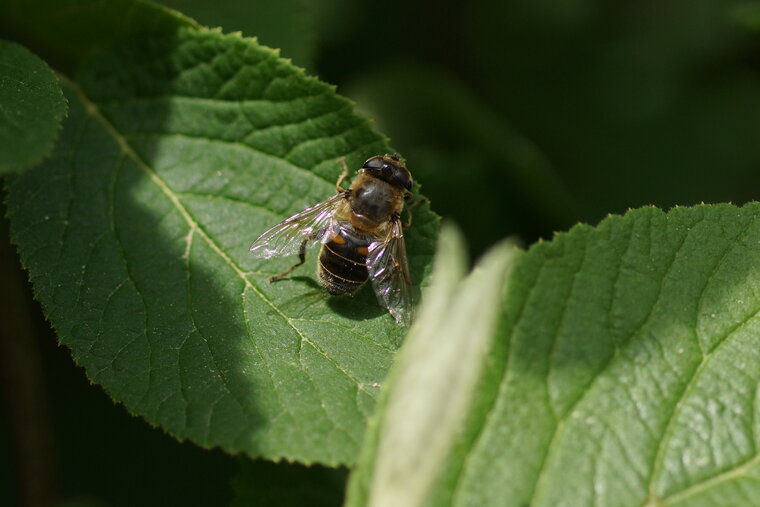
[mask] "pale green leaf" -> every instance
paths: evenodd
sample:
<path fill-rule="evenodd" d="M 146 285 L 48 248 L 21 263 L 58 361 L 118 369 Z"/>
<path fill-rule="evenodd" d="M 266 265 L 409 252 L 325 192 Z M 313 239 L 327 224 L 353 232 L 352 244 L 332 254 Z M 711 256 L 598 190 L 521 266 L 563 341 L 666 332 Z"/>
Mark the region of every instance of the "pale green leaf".
<path fill-rule="evenodd" d="M 51 159 L 9 183 L 8 207 L 13 237 L 48 318 L 87 375 L 129 410 L 178 437 L 248 455 L 333 464 L 353 462 L 361 442 L 365 420 L 373 409 L 379 387 L 405 331 L 377 303 L 371 289 L 366 288 L 353 298 L 331 298 L 315 283 L 313 253 L 305 267 L 286 280 L 270 285 L 265 278 L 292 264 L 296 259 L 261 260 L 251 257 L 247 249 L 258 234 L 294 212 L 334 194 L 342 156 L 355 169 L 369 156 L 390 151 L 385 139 L 352 111 L 352 105 L 328 87 L 249 39 L 190 27 L 128 36 L 111 49 L 91 56 L 63 84 L 72 109 Z M 427 206 L 419 206 L 406 243 L 416 284 L 423 281 L 432 251 L 438 222 Z"/>
<path fill-rule="evenodd" d="M 66 112 L 66 103 L 54 74 L 44 62 L 22 46 L 13 42 L 0 40 L 0 174 L 13 171 L 17 172 L 37 162 L 50 152 L 63 117 Z"/>
<path fill-rule="evenodd" d="M 450 450 L 432 486 L 429 477 L 420 472 L 425 494 L 403 497 L 407 505 L 621 505 L 753 505 L 760 496 L 760 318 L 760 204 L 750 204 L 740 208 L 729 205 L 676 208 L 667 213 L 649 207 L 604 220 L 598 227 L 578 226 L 549 242 L 537 244 L 516 261 L 507 278 L 499 325 L 494 332 L 467 415 L 458 433 L 446 432 L 446 424 L 432 423 L 427 431 L 447 434 Z M 380 424 L 369 433 L 361 465 L 352 480 L 350 505 L 359 505 L 388 491 L 375 489 L 383 454 L 393 449 L 382 446 L 382 436 L 393 428 L 391 401 L 381 403 Z M 443 402 L 430 384 L 403 384 L 403 389 L 431 408 Z M 398 361 L 383 399 L 401 397 L 398 368 L 423 368 L 423 358 L 413 364 Z M 464 331 L 455 340 L 469 341 L 473 337 Z M 407 476 L 401 483 L 415 482 Z"/>
<path fill-rule="evenodd" d="M 425 303 L 389 376 L 387 388 L 367 441 L 357 474 L 353 478 L 350 490 L 350 505 L 391 506 L 403 507 L 421 505 L 443 469 L 447 455 L 451 453 L 456 438 L 468 414 L 490 345 L 499 312 L 505 276 L 517 250 L 509 244 L 496 247 L 477 265 L 470 276 L 463 280 L 466 264 L 461 236 L 451 227 L 441 232 L 433 277 L 435 282 L 426 295 Z"/>

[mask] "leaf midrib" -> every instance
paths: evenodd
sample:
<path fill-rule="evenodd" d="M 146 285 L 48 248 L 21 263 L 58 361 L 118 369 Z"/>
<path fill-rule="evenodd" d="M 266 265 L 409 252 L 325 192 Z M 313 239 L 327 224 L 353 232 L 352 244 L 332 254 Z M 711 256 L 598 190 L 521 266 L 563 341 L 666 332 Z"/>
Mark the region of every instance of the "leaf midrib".
<path fill-rule="evenodd" d="M 376 400 L 376 394 L 372 391 L 367 389 L 362 382 L 351 374 L 331 358 L 295 326 L 290 318 L 284 313 L 262 292 L 260 288 L 249 279 L 246 272 L 239 266 L 215 243 L 201 226 L 193 218 L 170 187 L 136 152 L 127 141 L 101 112 L 97 105 L 89 99 L 79 85 L 58 72 L 57 76 L 64 86 L 72 90 L 83 105 L 87 114 L 99 122 L 121 149 L 150 179 L 170 201 L 180 214 L 189 227 L 188 237 L 192 238 L 196 233 L 202 237 L 206 243 L 237 275 L 244 283 L 246 288 L 249 288 L 279 316 L 283 319 L 299 338 L 301 343 L 306 343 L 355 384 L 359 390 Z"/>

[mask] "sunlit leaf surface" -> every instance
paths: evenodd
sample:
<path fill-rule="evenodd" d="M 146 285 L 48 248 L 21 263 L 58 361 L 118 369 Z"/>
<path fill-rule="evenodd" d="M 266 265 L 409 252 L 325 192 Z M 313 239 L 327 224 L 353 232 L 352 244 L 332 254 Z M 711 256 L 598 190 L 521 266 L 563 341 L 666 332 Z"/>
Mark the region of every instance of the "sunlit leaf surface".
<path fill-rule="evenodd" d="M 469 414 L 459 433 L 452 434 L 444 423 L 434 419 L 426 431 L 447 437 L 450 451 L 444 463 L 436 463 L 436 480 L 420 495 L 394 498 L 395 505 L 754 505 L 760 496 L 760 414 L 757 401 L 760 383 L 760 204 L 742 206 L 720 205 L 677 208 L 667 213 L 651 208 L 635 210 L 622 217 L 609 217 L 596 227 L 578 226 L 548 242 L 537 244 L 515 262 L 502 295 L 500 323 L 491 337 L 489 353 L 481 364 L 462 361 L 456 368 L 477 371 L 481 381 L 470 397 Z M 399 382 L 421 365 L 400 360 L 392 372 L 376 427 L 370 432 L 359 469 L 352 479 L 351 506 L 382 498 L 405 483 L 415 484 L 403 462 L 390 471 L 382 471 L 383 464 L 400 452 L 382 438 L 404 428 L 403 420 L 393 416 L 393 400 L 400 397 L 417 399 L 418 410 L 431 410 L 450 400 L 451 390 L 437 397 L 435 384 Z M 478 334 L 463 331 L 440 342 L 440 346 L 453 348 L 478 339 Z M 470 329 L 478 329 L 477 313 L 463 313 L 461 319 L 470 318 Z M 416 344 L 422 331 L 414 328 L 408 340 Z M 431 304 L 439 298 L 434 287 L 426 300 Z"/>

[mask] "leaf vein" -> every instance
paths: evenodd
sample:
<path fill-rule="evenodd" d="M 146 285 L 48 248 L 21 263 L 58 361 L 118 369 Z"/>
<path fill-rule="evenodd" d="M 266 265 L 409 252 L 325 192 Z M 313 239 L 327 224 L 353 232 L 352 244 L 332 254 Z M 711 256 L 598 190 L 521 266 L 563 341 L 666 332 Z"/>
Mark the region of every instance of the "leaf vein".
<path fill-rule="evenodd" d="M 662 469 L 667 445 L 675 429 L 675 425 L 678 417 L 688 396 L 695 387 L 697 381 L 713 354 L 739 326 L 747 322 L 757 313 L 748 315 L 744 320 L 731 327 L 728 331 L 711 350 L 705 351 L 697 334 L 698 330 L 697 326 L 699 311 L 704 295 L 707 286 L 729 253 L 738 242 L 748 231 L 753 222 L 749 220 L 747 224 L 734 238 L 732 242 L 727 245 L 720 257 L 715 263 L 710 273 L 705 278 L 696 307 L 695 324 L 695 333 L 698 345 L 702 354 L 702 360 L 691 373 L 691 377 L 679 395 L 668 417 L 656 448 L 651 467 L 651 474 L 648 480 L 647 490 L 651 500 L 657 496 L 654 488 Z"/>
<path fill-rule="evenodd" d="M 246 333 L 255 351 L 261 360 L 268 373 L 272 389 L 283 412 L 287 414 L 292 420 L 296 420 L 295 416 L 290 410 L 287 404 L 283 402 L 283 399 L 275 381 L 275 376 L 272 368 L 268 361 L 259 347 L 258 343 L 250 326 L 250 321 L 248 312 L 246 306 L 247 291 L 244 290 L 241 299 L 241 301 L 246 329 Z M 299 348 L 301 343 L 301 339 L 298 342 Z"/>
<path fill-rule="evenodd" d="M 726 481 L 741 478 L 748 478 L 753 480 L 760 481 L 760 477 L 756 477 L 749 473 L 751 469 L 760 463 L 760 455 L 755 455 L 745 461 L 725 470 L 720 473 L 680 491 L 659 499 L 650 497 L 645 505 L 654 507 L 669 504 L 674 504 L 681 503 L 688 498 Z"/>
<path fill-rule="evenodd" d="M 658 292 L 656 297 L 652 299 L 653 303 L 637 328 L 632 328 L 628 335 L 619 345 L 602 366 L 589 384 L 582 390 L 580 394 L 568 407 L 562 417 L 558 420 L 546 453 L 545 458 L 540 468 L 539 477 L 536 482 L 536 486 L 531 497 L 532 501 L 535 501 L 535 496 L 538 490 L 538 485 L 542 478 L 546 474 L 545 464 L 556 445 L 559 445 L 560 437 L 564 432 L 565 424 L 567 418 L 591 391 L 593 386 L 601 376 L 613 363 L 618 356 L 623 345 L 629 342 L 641 330 L 643 326 L 651 317 L 654 309 L 662 296 L 662 282 L 658 286 Z M 682 237 L 678 245 L 674 250 L 672 255 L 668 263 L 668 267 L 662 277 L 662 280 L 666 279 L 671 271 L 678 255 L 685 243 L 688 233 L 682 235 Z M 651 220 L 647 227 L 652 234 Z"/>
<path fill-rule="evenodd" d="M 208 338 L 197 324 L 194 311 L 192 289 L 192 271 L 190 268 L 190 252 L 189 252 L 185 259 L 185 267 L 187 275 L 186 280 L 188 312 L 193 329 L 197 332 L 204 344 L 213 364 L 215 376 L 220 380 L 225 390 L 229 396 L 238 406 L 243 416 L 248 418 L 244 403 L 239 400 L 230 386 L 228 378 L 223 369 L 219 364 L 213 349 Z M 206 429 L 206 442 L 211 430 L 211 426 L 210 421 L 216 405 L 219 399 L 214 402 L 209 411 L 209 423 Z M 239 432 L 243 431 L 243 428 L 239 428 Z"/>

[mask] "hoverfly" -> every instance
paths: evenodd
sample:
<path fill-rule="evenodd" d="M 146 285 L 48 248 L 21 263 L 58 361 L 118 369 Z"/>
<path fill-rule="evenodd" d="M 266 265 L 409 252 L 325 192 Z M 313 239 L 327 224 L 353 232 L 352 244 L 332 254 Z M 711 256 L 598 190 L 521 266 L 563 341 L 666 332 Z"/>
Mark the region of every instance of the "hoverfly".
<path fill-rule="evenodd" d="M 412 318 L 413 294 L 400 215 L 406 200 L 411 197 L 412 178 L 403 161 L 396 154 L 370 157 L 358 171 L 359 175 L 347 190 L 339 187 L 348 174 L 348 169 L 342 159 L 343 173 L 336 184 L 337 194 L 290 217 L 261 234 L 249 249 L 254 255 L 268 259 L 272 257 L 297 254 L 300 261 L 285 271 L 269 278 L 270 282 L 281 279 L 304 263 L 307 247 L 321 243 L 317 273 L 322 286 L 332 295 L 352 294 L 369 279 L 380 304 L 402 325 L 409 325 Z"/>

